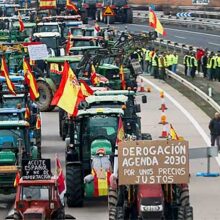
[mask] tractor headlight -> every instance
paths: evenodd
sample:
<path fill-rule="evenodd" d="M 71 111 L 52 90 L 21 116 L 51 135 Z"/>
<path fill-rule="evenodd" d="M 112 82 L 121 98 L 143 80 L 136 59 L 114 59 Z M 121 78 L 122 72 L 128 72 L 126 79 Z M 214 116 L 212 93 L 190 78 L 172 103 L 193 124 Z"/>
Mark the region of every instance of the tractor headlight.
<path fill-rule="evenodd" d="M 141 212 L 159 212 L 163 211 L 163 206 L 161 205 L 141 205 L 140 208 Z"/>

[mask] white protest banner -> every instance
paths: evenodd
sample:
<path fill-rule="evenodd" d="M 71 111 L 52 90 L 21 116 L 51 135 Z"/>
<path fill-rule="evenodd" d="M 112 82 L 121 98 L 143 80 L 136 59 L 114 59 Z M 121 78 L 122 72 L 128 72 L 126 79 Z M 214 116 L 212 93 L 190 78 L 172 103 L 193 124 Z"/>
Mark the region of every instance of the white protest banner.
<path fill-rule="evenodd" d="M 47 46 L 44 44 L 40 44 L 38 45 L 29 45 L 28 48 L 29 55 L 31 60 L 43 60 L 47 58 L 48 57 L 48 53 Z"/>

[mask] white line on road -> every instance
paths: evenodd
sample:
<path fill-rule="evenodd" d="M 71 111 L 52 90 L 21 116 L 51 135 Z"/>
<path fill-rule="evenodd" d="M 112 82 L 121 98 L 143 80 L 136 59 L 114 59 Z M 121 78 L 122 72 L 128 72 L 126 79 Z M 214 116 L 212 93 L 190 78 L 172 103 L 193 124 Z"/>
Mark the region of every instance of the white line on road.
<path fill-rule="evenodd" d="M 220 46 L 220 44 L 216 43 L 209 42 L 207 43 L 215 46 Z"/>
<path fill-rule="evenodd" d="M 209 36 L 216 37 L 220 38 L 220 35 L 208 34 L 209 33 L 195 32 L 186 30 L 182 30 L 178 29 L 168 28 L 167 27 L 164 29 L 169 30 L 177 31 L 178 32 L 179 31 L 180 32 L 193 33 L 191 34 L 201 35 L 199 36 L 204 35 Z M 149 27 L 146 23 L 146 25 L 133 24 L 129 24 L 132 26 L 148 27 Z"/>
<path fill-rule="evenodd" d="M 179 36 L 174 35 L 175 38 L 183 39 L 187 39 L 185 37 Z"/>
<path fill-rule="evenodd" d="M 186 116 L 196 129 L 202 137 L 207 145 L 208 146 L 210 146 L 210 139 L 203 129 L 199 124 L 187 110 L 168 93 L 164 91 L 165 95 L 180 111 Z M 139 77 L 142 79 L 156 89 L 156 90 L 161 91 L 162 89 L 149 80 L 141 76 Z M 220 159 L 219 157 L 215 157 L 216 160 L 219 166 L 220 166 Z"/>

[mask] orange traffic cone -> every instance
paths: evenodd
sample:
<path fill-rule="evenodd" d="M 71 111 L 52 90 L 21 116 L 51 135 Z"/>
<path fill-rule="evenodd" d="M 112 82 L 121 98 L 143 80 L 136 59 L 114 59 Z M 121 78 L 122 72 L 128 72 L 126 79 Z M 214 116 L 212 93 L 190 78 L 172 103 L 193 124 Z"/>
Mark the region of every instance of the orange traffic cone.
<path fill-rule="evenodd" d="M 164 112 L 162 112 L 161 118 L 161 122 L 160 120 L 159 124 L 163 124 L 164 125 L 168 123 L 166 120 L 167 120 L 167 118 Z"/>
<path fill-rule="evenodd" d="M 169 108 L 166 107 L 165 100 L 165 96 L 163 91 L 160 92 L 161 102 L 161 107 L 158 109 L 163 111 L 161 112 L 163 112 Z"/>
<path fill-rule="evenodd" d="M 161 136 L 158 137 L 160 138 L 168 138 L 168 136 L 167 125 L 165 124 L 163 124 L 163 127 Z"/>
<path fill-rule="evenodd" d="M 144 82 L 143 79 L 141 79 L 139 92 L 145 92 L 144 86 Z"/>

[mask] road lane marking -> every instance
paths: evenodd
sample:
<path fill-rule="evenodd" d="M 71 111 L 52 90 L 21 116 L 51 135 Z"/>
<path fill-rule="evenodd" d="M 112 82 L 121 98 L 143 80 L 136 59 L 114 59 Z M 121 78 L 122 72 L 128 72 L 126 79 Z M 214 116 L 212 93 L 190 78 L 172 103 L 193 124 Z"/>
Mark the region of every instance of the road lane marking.
<path fill-rule="evenodd" d="M 183 39 L 187 39 L 185 37 L 179 36 L 174 35 L 175 38 Z"/>
<path fill-rule="evenodd" d="M 166 30 L 171 30 L 175 31 L 179 32 L 177 31 L 182 32 L 191 33 L 196 34 L 201 36 L 202 35 L 210 36 L 215 37 L 216 37 L 220 38 L 220 35 L 208 34 L 209 33 L 197 32 L 185 30 L 176 29 L 170 28 L 165 27 Z M 147 25 L 133 24 L 128 24 L 131 26 L 135 26 L 146 27 L 150 27 Z"/>
<path fill-rule="evenodd" d="M 206 134 L 204 130 L 194 118 L 182 105 L 173 98 L 170 94 L 165 91 L 164 92 L 165 96 L 183 113 L 189 120 L 191 122 L 198 132 L 200 134 L 207 145 L 208 146 L 210 146 L 210 139 L 208 135 Z M 141 76 L 139 77 L 142 79 L 153 87 L 160 92 L 162 89 L 158 86 L 149 80 Z M 220 166 L 220 159 L 219 157 L 215 157 L 216 160 L 219 166 Z"/>
<path fill-rule="evenodd" d="M 215 46 L 220 46 L 220 44 L 216 43 L 209 42 L 207 43 Z"/>

